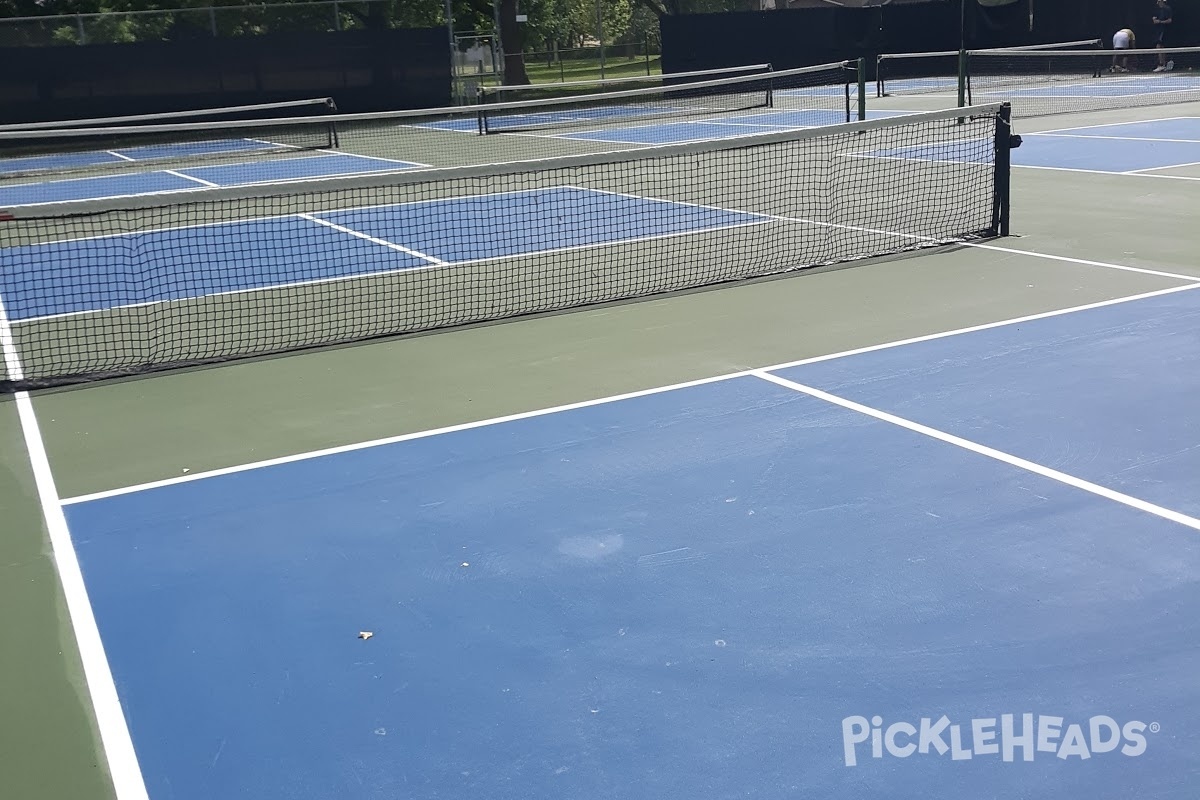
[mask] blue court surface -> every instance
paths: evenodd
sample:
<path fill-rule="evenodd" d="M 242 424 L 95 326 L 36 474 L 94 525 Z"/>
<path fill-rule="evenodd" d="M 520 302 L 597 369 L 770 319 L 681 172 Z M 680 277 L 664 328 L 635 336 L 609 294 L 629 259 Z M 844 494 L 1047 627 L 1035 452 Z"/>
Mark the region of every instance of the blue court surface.
<path fill-rule="evenodd" d="M 69 526 L 151 798 L 651 798 L 822 798 L 1145 797 L 1193 800 L 1200 763 L 1200 488 L 1200 404 L 1200 292 L 1193 287 L 1133 301 L 518 418 L 420 434 L 329 454 L 65 502 Z"/>
<path fill-rule="evenodd" d="M 1024 144 L 1012 153 L 1013 165 L 1118 173 L 1147 172 L 1200 163 L 1200 117 L 1182 117 L 1158 120 L 1063 129 L 1039 133 L 1024 134 Z"/>
<path fill-rule="evenodd" d="M 195 156 L 260 152 L 296 148 L 257 139 L 234 138 L 230 139 L 135 146 L 105 151 L 92 151 L 0 159 L 0 175 L 39 170 L 63 170 L 166 158 L 185 158 Z"/>
<path fill-rule="evenodd" d="M 401 170 L 426 166 L 418 163 L 346 154 L 330 153 L 242 163 L 186 167 L 177 169 L 115 174 L 83 178 L 12 184 L 0 188 L 0 208 L 52 202 L 129 196 L 220 187 Z"/>
<path fill-rule="evenodd" d="M 449 269 L 465 263 L 761 224 L 770 220 L 767 216 L 572 187 L 476 196 L 149 231 L 4 249 L 6 269 L 0 271 L 0 292 L 11 322 L 214 295 L 338 280 L 419 268 Z M 40 292 L 40 276 L 54 275 L 55 287 Z M 145 269 L 146 264 L 170 265 L 159 269 Z"/>

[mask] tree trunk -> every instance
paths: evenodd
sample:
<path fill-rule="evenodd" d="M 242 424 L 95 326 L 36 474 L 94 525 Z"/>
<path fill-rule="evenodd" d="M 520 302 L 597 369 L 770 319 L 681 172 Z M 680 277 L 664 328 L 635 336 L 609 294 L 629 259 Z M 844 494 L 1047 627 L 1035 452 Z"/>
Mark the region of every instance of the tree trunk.
<path fill-rule="evenodd" d="M 522 24 L 516 21 L 517 9 L 517 0 L 499 0 L 500 34 L 504 55 L 504 84 L 509 85 L 526 85 L 531 84 L 526 72 L 523 56 L 523 37 Z"/>

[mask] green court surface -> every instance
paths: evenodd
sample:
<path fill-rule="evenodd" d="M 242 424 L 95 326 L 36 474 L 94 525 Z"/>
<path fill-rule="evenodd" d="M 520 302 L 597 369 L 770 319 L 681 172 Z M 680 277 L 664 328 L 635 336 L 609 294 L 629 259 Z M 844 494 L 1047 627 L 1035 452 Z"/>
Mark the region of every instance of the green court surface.
<path fill-rule="evenodd" d="M 1147 176 L 1014 168 L 1013 236 L 978 246 L 964 246 L 629 302 L 284 356 L 37 392 L 31 398 L 59 498 L 68 498 L 257 461 L 622 394 L 820 355 L 1125 297 L 1200 281 L 1196 211 L 1200 206 L 1200 175 L 1192 165 Z M 15 397 L 0 397 L 0 626 L 0 796 L 14 800 L 97 800 L 113 796 L 105 755 L 99 744 L 72 626 L 66 611 Z M 1018 121 L 1018 132 L 1200 114 L 1198 105 Z M 872 106 L 914 111 L 939 108 L 945 99 L 895 97 Z"/>

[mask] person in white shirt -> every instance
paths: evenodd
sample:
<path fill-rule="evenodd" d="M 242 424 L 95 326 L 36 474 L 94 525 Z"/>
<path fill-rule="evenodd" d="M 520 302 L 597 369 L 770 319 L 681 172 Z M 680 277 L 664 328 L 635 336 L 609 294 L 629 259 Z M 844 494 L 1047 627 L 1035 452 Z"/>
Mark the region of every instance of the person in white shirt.
<path fill-rule="evenodd" d="M 1131 29 L 1125 28 L 1117 32 L 1113 38 L 1113 49 L 1118 52 L 1114 57 L 1111 71 L 1116 72 L 1129 72 L 1129 56 L 1120 54 L 1120 51 L 1132 50 L 1135 46 L 1135 34 Z"/>

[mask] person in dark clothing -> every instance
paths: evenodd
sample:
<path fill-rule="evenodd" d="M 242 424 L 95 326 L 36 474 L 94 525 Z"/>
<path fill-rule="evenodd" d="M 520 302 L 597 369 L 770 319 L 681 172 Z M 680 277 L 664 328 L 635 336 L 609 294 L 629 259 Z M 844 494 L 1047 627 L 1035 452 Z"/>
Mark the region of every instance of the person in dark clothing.
<path fill-rule="evenodd" d="M 1173 23 L 1172 10 L 1165 0 L 1158 0 L 1153 21 L 1156 33 L 1156 46 L 1160 51 L 1158 59 L 1159 64 L 1154 71 L 1159 72 L 1170 71 L 1174 66 L 1174 62 L 1167 59 L 1166 54 L 1162 52 L 1168 37 L 1167 32 Z"/>

